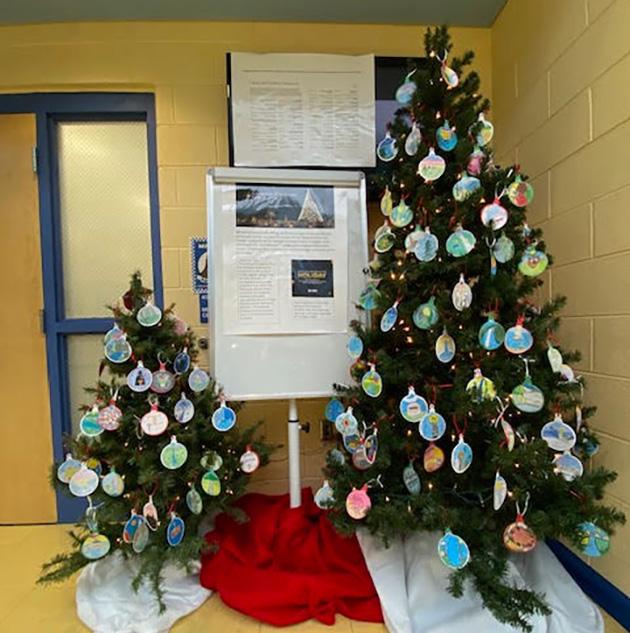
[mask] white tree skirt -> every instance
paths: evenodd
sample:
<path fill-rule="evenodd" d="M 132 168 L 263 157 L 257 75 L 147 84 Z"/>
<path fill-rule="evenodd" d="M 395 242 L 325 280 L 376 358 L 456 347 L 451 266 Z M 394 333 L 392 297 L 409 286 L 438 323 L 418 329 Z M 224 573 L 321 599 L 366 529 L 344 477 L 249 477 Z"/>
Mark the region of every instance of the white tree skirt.
<path fill-rule="evenodd" d="M 147 582 L 143 583 L 136 594 L 133 590 L 131 584 L 137 572 L 137 562 L 130 560 L 126 560 L 117 552 L 110 556 L 86 566 L 77 580 L 76 595 L 77 613 L 85 625 L 96 633 L 167 633 L 175 622 L 198 608 L 213 593 L 200 585 L 197 573 L 190 575 L 180 568 L 172 565 L 164 568 L 163 575 L 163 587 L 166 609 L 161 615 L 155 596 Z"/>
<path fill-rule="evenodd" d="M 442 564 L 437 555 L 437 545 L 440 535 L 424 533 L 418 534 L 385 548 L 380 540 L 365 531 L 359 531 L 357 536 L 382 605 L 385 620 L 389 633 L 513 633 L 516 629 L 500 623 L 482 605 L 481 597 L 469 588 L 461 599 L 453 598 L 447 591 L 449 570 Z M 552 615 L 532 617 L 533 633 L 603 633 L 604 627 L 600 612 L 583 593 L 544 543 L 539 543 L 535 550 L 529 554 L 512 556 L 509 572 L 514 584 L 546 594 L 546 600 L 552 611 Z"/>

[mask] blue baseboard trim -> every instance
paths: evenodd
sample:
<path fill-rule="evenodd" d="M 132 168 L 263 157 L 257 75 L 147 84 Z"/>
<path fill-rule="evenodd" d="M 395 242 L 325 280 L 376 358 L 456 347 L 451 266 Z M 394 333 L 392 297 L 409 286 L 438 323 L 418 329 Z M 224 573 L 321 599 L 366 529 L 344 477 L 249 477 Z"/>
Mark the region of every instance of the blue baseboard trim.
<path fill-rule="evenodd" d="M 630 598 L 591 567 L 564 545 L 554 540 L 549 540 L 547 544 L 567 571 L 586 594 L 605 611 L 630 632 Z"/>

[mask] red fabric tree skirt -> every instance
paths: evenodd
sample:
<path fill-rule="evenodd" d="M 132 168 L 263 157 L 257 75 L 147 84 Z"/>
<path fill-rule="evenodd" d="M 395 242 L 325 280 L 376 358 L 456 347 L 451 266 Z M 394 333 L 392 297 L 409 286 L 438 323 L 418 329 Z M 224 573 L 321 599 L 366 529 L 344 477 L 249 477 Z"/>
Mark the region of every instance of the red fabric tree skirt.
<path fill-rule="evenodd" d="M 289 495 L 271 496 L 259 494 L 247 494 L 236 503 L 250 518 L 249 523 L 239 524 L 225 514 L 217 518 L 215 530 L 206 535 L 206 540 L 219 546 L 218 553 L 203 556 L 200 581 L 204 587 L 217 591 L 227 605 L 258 620 L 277 626 L 290 625 L 313 618 L 331 626 L 337 612 L 352 619 L 371 622 L 383 622 L 379 600 L 356 538 L 346 538 L 337 534 L 325 515 L 314 503 L 310 489 L 302 490 L 302 507 L 289 510 Z"/>

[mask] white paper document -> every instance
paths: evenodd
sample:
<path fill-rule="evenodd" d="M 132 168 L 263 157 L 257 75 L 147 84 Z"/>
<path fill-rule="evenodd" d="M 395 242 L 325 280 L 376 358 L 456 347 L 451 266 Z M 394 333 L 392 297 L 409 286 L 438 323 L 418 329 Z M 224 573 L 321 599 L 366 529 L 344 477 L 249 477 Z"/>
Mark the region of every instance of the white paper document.
<path fill-rule="evenodd" d="M 238 166 L 294 166 L 375 167 L 375 108 L 374 55 L 356 56 L 316 54 L 273 54 L 231 53 L 231 79 L 232 123 L 234 147 L 234 164 Z"/>
<path fill-rule="evenodd" d="M 223 321 L 226 334 L 286 334 L 343 332 L 347 331 L 348 281 L 348 208 L 348 190 L 327 186 L 238 184 L 223 187 L 221 197 L 221 224 L 223 269 Z"/>

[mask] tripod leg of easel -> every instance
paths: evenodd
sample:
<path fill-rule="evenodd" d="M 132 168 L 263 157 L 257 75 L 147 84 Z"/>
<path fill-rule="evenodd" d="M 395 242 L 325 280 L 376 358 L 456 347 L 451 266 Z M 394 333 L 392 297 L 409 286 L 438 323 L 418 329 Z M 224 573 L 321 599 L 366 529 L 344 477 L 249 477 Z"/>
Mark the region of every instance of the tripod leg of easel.
<path fill-rule="evenodd" d="M 300 457 L 300 426 L 297 409 L 297 404 L 295 399 L 290 399 L 289 404 L 288 427 L 288 450 L 289 472 L 290 507 L 295 509 L 301 505 Z"/>

